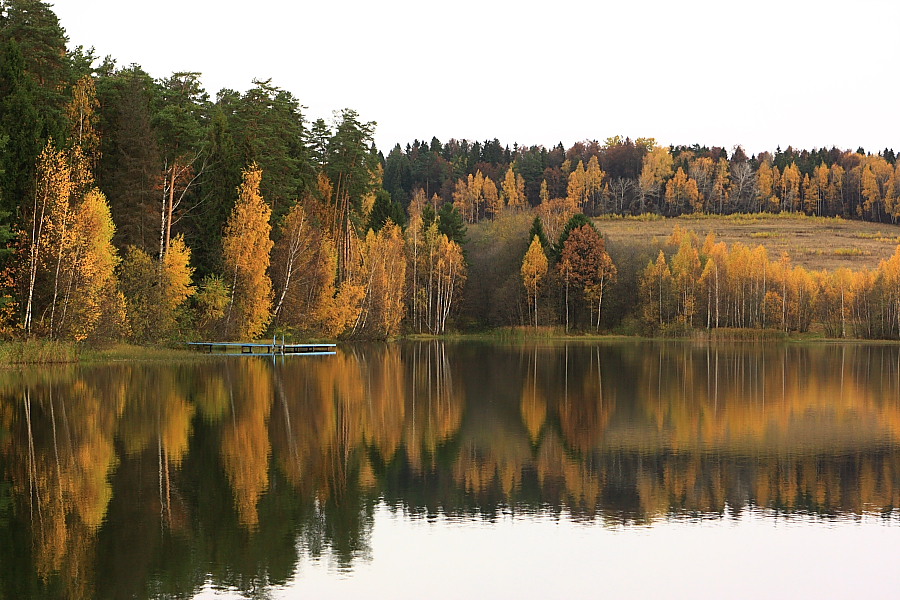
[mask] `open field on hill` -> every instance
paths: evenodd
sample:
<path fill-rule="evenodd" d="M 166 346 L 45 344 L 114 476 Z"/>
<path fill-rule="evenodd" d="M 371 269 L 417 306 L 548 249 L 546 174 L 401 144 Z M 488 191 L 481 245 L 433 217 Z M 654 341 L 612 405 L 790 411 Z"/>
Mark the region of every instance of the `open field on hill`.
<path fill-rule="evenodd" d="M 816 270 L 846 267 L 854 270 L 877 267 L 880 261 L 893 255 L 900 241 L 900 226 L 860 221 L 786 214 L 758 213 L 725 216 L 713 215 L 689 215 L 673 218 L 646 218 L 601 217 L 595 221 L 609 244 L 618 246 L 663 244 L 677 225 L 695 232 L 702 239 L 710 232 L 715 232 L 718 240 L 731 245 L 737 242 L 753 247 L 760 245 L 765 247 L 771 260 L 787 252 L 793 263 Z"/>

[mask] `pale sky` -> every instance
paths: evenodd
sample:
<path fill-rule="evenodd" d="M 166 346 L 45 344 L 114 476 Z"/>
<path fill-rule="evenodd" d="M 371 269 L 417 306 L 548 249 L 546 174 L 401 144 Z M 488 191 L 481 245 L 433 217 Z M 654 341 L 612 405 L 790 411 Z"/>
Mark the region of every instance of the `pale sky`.
<path fill-rule="evenodd" d="M 135 61 L 154 77 L 163 78 L 176 71 L 199 71 L 211 97 L 222 87 L 245 91 L 254 78 L 267 79 L 298 97 L 308 118 L 331 118 L 332 111 L 347 107 L 357 110 L 363 119 L 377 122 L 376 143 L 385 154 L 398 142 L 404 145 L 414 139 L 499 139 L 503 144 L 552 145 L 613 136 L 654 137 L 662 144 L 742 145 L 751 153 L 788 146 L 880 150 L 888 146 L 900 151 L 900 119 L 896 116 L 900 91 L 900 3 L 895 0 L 758 0 L 752 3 L 717 0 L 575 0 L 551 2 L 380 0 L 254 1 L 213 0 L 56 0 L 54 8 L 73 45 L 94 46 L 99 56 L 112 55 L 123 67 Z"/>

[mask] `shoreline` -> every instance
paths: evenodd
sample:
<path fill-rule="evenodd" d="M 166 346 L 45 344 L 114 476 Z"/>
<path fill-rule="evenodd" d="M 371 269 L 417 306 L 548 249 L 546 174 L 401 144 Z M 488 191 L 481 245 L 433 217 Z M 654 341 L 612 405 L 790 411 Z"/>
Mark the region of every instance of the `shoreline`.
<path fill-rule="evenodd" d="M 900 340 L 849 338 L 830 338 L 814 333 L 786 333 L 779 330 L 696 330 L 680 336 L 642 336 L 611 333 L 565 333 L 552 328 L 507 327 L 477 332 L 454 332 L 441 335 L 411 334 L 386 340 L 347 340 L 344 344 L 368 343 L 372 342 L 391 343 L 440 341 L 449 342 L 485 342 L 501 344 L 553 343 L 640 342 L 668 342 L 710 344 L 760 344 L 764 343 L 834 345 L 841 344 L 864 345 L 899 345 Z M 54 366 L 124 362 L 159 362 L 163 361 L 196 362 L 220 358 L 223 354 L 208 354 L 171 345 L 121 343 L 106 347 L 90 347 L 71 342 L 44 340 L 0 342 L 0 368 L 12 369 L 36 366 Z"/>

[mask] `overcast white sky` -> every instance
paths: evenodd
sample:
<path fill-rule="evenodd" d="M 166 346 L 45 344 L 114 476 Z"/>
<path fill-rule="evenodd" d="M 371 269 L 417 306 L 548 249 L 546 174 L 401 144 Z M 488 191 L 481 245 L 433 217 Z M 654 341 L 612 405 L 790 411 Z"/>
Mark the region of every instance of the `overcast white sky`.
<path fill-rule="evenodd" d="M 135 61 L 156 78 L 181 70 L 200 71 L 211 97 L 222 87 L 246 91 L 253 78 L 266 79 L 294 94 L 307 109 L 307 117 L 330 119 L 333 109 L 355 108 L 365 120 L 377 121 L 376 144 L 386 153 L 397 141 L 403 145 L 415 139 L 499 139 L 503 143 L 551 145 L 612 136 L 653 137 L 663 144 L 743 145 L 751 153 L 783 147 L 900 148 L 900 60 L 900 2 L 893 0 L 758 0 L 750 3 L 721 0 L 575 0 L 547 2 L 387 0 L 253 1 L 213 0 L 55 0 L 54 8 L 73 45 L 95 46 L 98 55 L 112 55 L 123 66 Z"/>

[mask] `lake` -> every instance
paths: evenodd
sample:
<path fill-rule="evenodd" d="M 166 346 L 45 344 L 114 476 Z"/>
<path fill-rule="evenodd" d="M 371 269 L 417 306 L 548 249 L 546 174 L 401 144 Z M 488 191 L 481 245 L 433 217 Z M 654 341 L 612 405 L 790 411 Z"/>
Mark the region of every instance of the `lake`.
<path fill-rule="evenodd" d="M 0 372 L 0 598 L 466 598 L 631 597 L 702 598 L 895 597 L 900 583 L 895 557 L 900 534 L 900 346 L 837 344 L 698 344 L 687 342 L 612 341 L 599 343 L 511 344 L 433 342 L 340 346 L 335 356 L 268 358 L 231 356 L 181 363 L 114 363 Z"/>

